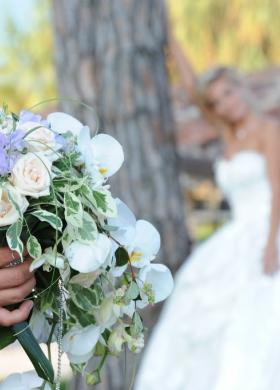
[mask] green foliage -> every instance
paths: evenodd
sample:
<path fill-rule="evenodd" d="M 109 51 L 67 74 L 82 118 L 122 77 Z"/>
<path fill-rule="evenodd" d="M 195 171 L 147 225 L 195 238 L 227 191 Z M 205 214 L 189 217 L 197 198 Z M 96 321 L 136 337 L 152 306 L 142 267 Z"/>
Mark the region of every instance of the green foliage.
<path fill-rule="evenodd" d="M 38 375 L 42 378 L 52 383 L 54 382 L 54 373 L 53 368 L 50 362 L 46 357 L 40 347 L 37 341 L 33 335 L 31 331 L 27 322 L 23 322 L 12 326 L 12 329 L 18 340 L 25 351 L 27 355 L 31 361 Z"/>
<path fill-rule="evenodd" d="M 86 212 L 84 210 L 83 215 L 82 221 L 82 225 L 81 227 L 76 229 L 76 238 L 80 240 L 81 242 L 85 243 L 89 243 L 96 239 L 98 234 L 98 232 L 96 224 L 92 217 Z"/>
<path fill-rule="evenodd" d="M 188 57 L 196 70 L 202 71 L 213 65 L 219 63 L 235 65 L 246 71 L 262 68 L 271 64 L 279 63 L 279 50 L 278 46 L 279 36 L 280 2 L 276 0 L 253 0 L 249 1 L 239 0 L 200 0 L 196 1 L 190 0 L 169 0 L 169 6 L 172 20 L 176 33 Z"/>
<path fill-rule="evenodd" d="M 7 327 L 1 327 L 0 325 L 0 332 L 1 336 L 0 341 L 0 350 L 4 349 L 6 347 L 12 343 L 16 340 L 11 329 Z"/>
<path fill-rule="evenodd" d="M 136 282 L 134 281 L 132 281 L 129 286 L 125 294 L 125 304 L 129 304 L 131 300 L 135 300 L 138 297 L 139 293 L 139 288 Z"/>
<path fill-rule="evenodd" d="M 62 229 L 62 222 L 60 218 L 56 215 L 46 210 L 37 210 L 32 212 L 32 215 L 39 219 L 41 221 L 46 222 L 50 225 L 55 229 L 61 231 Z"/>
<path fill-rule="evenodd" d="M 0 82 L 1 97 L 2 101 L 6 101 L 11 109 L 16 112 L 24 107 L 28 107 L 48 97 L 56 96 L 55 71 L 53 61 L 53 36 L 51 22 L 51 2 L 48 0 L 43 0 L 39 2 L 34 2 L 34 10 L 27 22 L 30 28 L 24 32 L 20 27 L 16 25 L 12 17 L 7 18 L 6 28 L 7 34 L 7 42 L 1 45 Z"/>
<path fill-rule="evenodd" d="M 116 250 L 115 254 L 116 260 L 116 265 L 119 266 L 123 266 L 127 264 L 129 260 L 129 255 L 126 249 L 122 247 L 120 247 Z"/>
<path fill-rule="evenodd" d="M 129 329 L 130 333 L 130 334 L 132 337 L 136 337 L 140 335 L 143 331 L 143 322 L 138 312 L 135 312 L 133 315 L 132 319 L 132 323 Z"/>
<path fill-rule="evenodd" d="M 77 284 L 70 284 L 69 287 L 69 291 L 72 299 L 75 305 L 82 310 L 86 311 L 87 312 L 97 308 L 100 304 L 102 299 L 102 290 L 101 290 L 97 287 L 95 285 L 90 288 L 85 288 Z"/>
<path fill-rule="evenodd" d="M 66 221 L 72 225 L 78 227 L 82 227 L 83 225 L 83 209 L 82 204 L 80 200 L 75 194 L 70 192 L 66 192 L 64 195 L 64 199 L 65 215 Z"/>
<path fill-rule="evenodd" d="M 6 233 L 7 242 L 10 248 L 11 249 L 19 253 L 19 254 L 22 260 L 23 248 L 24 250 L 23 244 L 20 238 L 22 230 L 22 221 L 23 220 L 19 219 L 9 227 Z"/>
<path fill-rule="evenodd" d="M 27 247 L 28 253 L 29 253 L 31 257 L 35 258 L 35 259 L 41 256 L 42 252 L 41 246 L 38 240 L 35 236 L 31 235 L 30 235 L 27 242 Z"/>

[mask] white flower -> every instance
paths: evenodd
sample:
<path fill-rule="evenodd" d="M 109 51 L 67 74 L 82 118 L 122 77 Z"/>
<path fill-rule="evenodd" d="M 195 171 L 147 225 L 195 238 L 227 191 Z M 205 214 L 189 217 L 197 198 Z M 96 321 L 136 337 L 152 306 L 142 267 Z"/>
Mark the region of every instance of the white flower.
<path fill-rule="evenodd" d="M 147 221 L 143 220 L 138 220 L 136 223 L 136 229 L 135 233 L 134 242 L 129 247 L 130 261 L 134 267 L 140 268 L 148 264 L 153 260 L 154 260 L 160 248 L 160 236 L 157 230 L 152 224 Z"/>
<path fill-rule="evenodd" d="M 62 350 L 67 353 L 70 362 L 77 364 L 87 362 L 91 357 L 93 353 L 93 350 L 98 341 L 101 334 L 101 330 L 99 326 L 91 325 L 84 328 L 80 327 L 73 328 L 65 334 L 62 340 Z"/>
<path fill-rule="evenodd" d="M 116 197 L 115 202 L 117 209 L 117 214 L 115 218 L 108 218 L 108 225 L 109 225 L 115 228 L 115 230 L 112 230 L 111 235 L 113 238 L 125 246 L 129 244 L 134 240 L 136 228 L 136 219 L 132 211 L 128 207 L 125 203 Z"/>
<path fill-rule="evenodd" d="M 119 170 L 124 160 L 124 156 L 122 147 L 117 140 L 110 136 L 105 134 L 99 134 L 91 139 L 89 128 L 86 126 L 83 127 L 78 136 L 77 145 L 78 150 L 81 154 L 86 170 L 91 176 L 93 183 L 102 183 L 107 178 L 111 176 Z"/>
<path fill-rule="evenodd" d="M 135 337 L 134 337 L 127 335 L 127 343 L 129 350 L 130 350 L 134 353 L 140 353 L 144 346 L 144 335 L 141 333 L 139 336 Z"/>
<path fill-rule="evenodd" d="M 110 335 L 108 341 L 108 347 L 111 353 L 115 355 L 119 355 L 122 350 L 123 345 L 127 340 L 127 334 L 125 330 L 125 328 L 123 324 L 121 324 L 115 328 Z"/>
<path fill-rule="evenodd" d="M 51 170 L 51 163 L 44 155 L 40 153 L 36 154 L 31 153 L 27 153 L 19 158 L 15 164 L 12 170 L 11 179 L 12 184 L 15 186 L 19 193 L 37 198 L 42 196 L 49 195 L 50 191 L 51 177 L 50 178 Z"/>
<path fill-rule="evenodd" d="M 55 131 L 56 133 L 63 134 L 67 132 L 71 132 L 73 134 L 77 136 L 80 132 L 83 127 L 83 124 L 75 118 L 68 114 L 61 112 L 55 112 L 48 115 L 47 119 L 51 126 L 51 129 Z"/>
<path fill-rule="evenodd" d="M 68 259 L 71 268 L 76 270 L 82 273 L 87 273 L 95 271 L 101 267 L 105 262 L 107 258 L 110 253 L 111 246 L 111 242 L 109 238 L 104 234 L 99 234 L 96 240 L 93 241 L 89 244 L 84 244 L 78 241 L 72 242 L 65 250 L 65 254 Z"/>
<path fill-rule="evenodd" d="M 28 150 L 34 152 L 41 152 L 39 151 L 46 152 L 43 154 L 50 156 L 54 154 L 53 150 L 57 150 L 55 139 L 55 133 L 46 127 L 41 126 L 36 122 L 27 121 L 21 124 L 20 128 L 24 130 L 27 134 L 25 139 L 28 143 Z"/>
<path fill-rule="evenodd" d="M 99 171 L 106 178 L 111 176 L 115 174 L 119 170 L 122 165 L 124 160 L 124 156 L 123 149 L 120 143 L 116 139 L 109 135 L 105 134 L 97 134 L 91 141 L 91 149 Z"/>
<path fill-rule="evenodd" d="M 143 301 L 137 301 L 137 307 L 142 308 L 146 306 L 150 303 L 156 303 L 165 300 L 171 293 L 173 289 L 174 283 L 172 275 L 169 269 L 165 265 L 161 264 L 149 264 L 141 269 L 137 277 L 138 281 L 138 285 L 140 288 L 140 294 Z"/>
<path fill-rule="evenodd" d="M 20 194 L 11 186 L 7 186 L 4 188 L 0 188 L 0 226 L 10 225 L 17 221 L 19 217 L 19 214 L 15 207 L 9 198 L 8 192 L 9 192 L 20 209 L 24 213 L 28 207 L 28 203 L 25 197 Z"/>
<path fill-rule="evenodd" d="M 69 282 L 73 284 L 77 284 L 86 288 L 90 288 L 94 282 L 100 274 L 100 271 L 94 271 L 96 272 L 82 273 L 82 274 L 80 273 L 72 277 Z"/>
<path fill-rule="evenodd" d="M 51 326 L 48 322 L 44 314 L 38 310 L 34 309 L 32 312 L 32 316 L 31 316 L 29 324 L 30 324 L 30 328 L 33 334 L 39 343 L 47 343 L 51 330 Z M 52 341 L 55 341 L 55 335 L 53 336 L 54 340 Z"/>
<path fill-rule="evenodd" d="M 50 266 L 51 266 L 55 267 L 59 269 L 64 269 L 65 261 L 65 259 L 63 255 L 57 252 L 58 253 L 55 252 L 53 248 L 49 247 L 50 248 L 46 248 L 43 254 L 32 262 L 30 266 L 30 272 L 31 272 L 43 265 L 44 265 L 44 269 L 49 272 Z"/>
<path fill-rule="evenodd" d="M 161 241 L 159 233 L 153 225 L 147 221 L 141 220 L 136 221 L 134 214 L 131 211 L 123 202 L 116 198 L 117 212 L 118 214 L 116 218 L 108 218 L 108 224 L 116 229 L 111 232 L 111 236 L 125 247 L 130 257 L 130 261 L 133 266 L 137 268 L 141 268 L 154 260 L 160 248 Z M 127 265 L 119 267 L 113 267 L 112 274 L 117 277 L 121 275 L 126 270 Z"/>
<path fill-rule="evenodd" d="M 21 374 L 19 373 L 15 373 L 8 376 L 4 381 L 0 383 L 0 390 L 36 390 L 41 389 L 41 387 L 43 383 L 43 379 L 39 378 L 35 371 L 29 371 Z M 47 383 L 42 390 L 51 390 L 49 385 Z"/>
<path fill-rule="evenodd" d="M 104 298 L 100 306 L 97 310 L 94 311 L 94 315 L 98 324 L 102 329 L 103 332 L 105 328 L 109 328 L 115 323 L 120 316 L 121 312 L 120 306 L 115 304 L 114 303 L 114 299 L 113 295 L 111 295 Z"/>

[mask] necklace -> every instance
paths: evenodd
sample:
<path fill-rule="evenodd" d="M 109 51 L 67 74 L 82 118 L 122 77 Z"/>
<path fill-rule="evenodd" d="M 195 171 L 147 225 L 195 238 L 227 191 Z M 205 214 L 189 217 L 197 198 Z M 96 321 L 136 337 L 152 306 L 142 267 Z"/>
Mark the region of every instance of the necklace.
<path fill-rule="evenodd" d="M 236 130 L 235 133 L 235 138 L 240 141 L 245 139 L 249 133 L 253 131 L 255 129 L 251 127 L 246 128 L 248 129 L 244 128 L 241 128 Z"/>

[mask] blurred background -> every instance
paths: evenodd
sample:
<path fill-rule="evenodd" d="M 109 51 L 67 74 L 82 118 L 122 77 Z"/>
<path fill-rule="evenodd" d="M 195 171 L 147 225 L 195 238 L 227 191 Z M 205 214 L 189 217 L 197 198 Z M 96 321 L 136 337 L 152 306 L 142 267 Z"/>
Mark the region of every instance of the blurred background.
<path fill-rule="evenodd" d="M 235 66 L 243 73 L 259 104 L 261 110 L 280 120 L 280 59 L 279 48 L 280 26 L 280 0 L 168 0 L 81 0 L 20 0 L 0 1 L 0 89 L 2 102 L 6 102 L 13 111 L 31 107 L 39 102 L 44 102 L 35 109 L 44 114 L 61 108 L 96 129 L 96 120 L 91 111 L 83 109 L 71 100 L 83 101 L 94 108 L 98 116 L 100 129 L 113 135 L 123 144 L 127 161 L 113 182 L 113 193 L 124 199 L 137 215 L 152 221 L 160 230 L 162 237 L 161 259 L 175 272 L 194 246 L 208 237 L 229 218 L 230 209 L 213 181 L 213 163 L 220 151 L 217 131 L 202 113 L 196 98 L 196 77 L 211 66 L 219 64 Z M 120 390 L 129 389 L 129 381 L 138 362 L 125 356 L 122 360 L 109 362 L 104 373 L 104 381 L 97 389 Z M 15 346 L 0 353 L 0 378 L 17 369 L 21 371 L 29 367 L 23 354 L 19 355 Z M 156 321 L 158 310 L 144 314 L 150 327 Z M 85 389 L 80 377 L 66 386 L 70 389 Z M 65 375 L 69 380 L 69 372 L 66 368 Z"/>

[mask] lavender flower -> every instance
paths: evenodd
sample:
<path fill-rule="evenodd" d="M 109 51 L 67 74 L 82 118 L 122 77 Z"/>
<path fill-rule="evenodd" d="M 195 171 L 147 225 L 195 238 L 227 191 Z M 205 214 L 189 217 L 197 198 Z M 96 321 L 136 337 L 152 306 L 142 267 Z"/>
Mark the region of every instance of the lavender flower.
<path fill-rule="evenodd" d="M 10 173 L 14 165 L 21 153 L 25 145 L 24 136 L 25 133 L 21 130 L 15 130 L 13 133 L 7 134 L 0 133 L 0 176 L 4 176 Z"/>
<path fill-rule="evenodd" d="M 49 122 L 46 120 L 42 120 L 42 119 L 41 115 L 37 114 L 34 114 L 33 112 L 26 110 L 22 110 L 19 115 L 19 122 L 18 126 L 20 129 L 20 125 L 23 123 L 28 122 L 34 122 L 40 124 L 40 125 L 45 127 L 49 127 Z"/>

